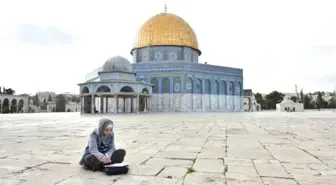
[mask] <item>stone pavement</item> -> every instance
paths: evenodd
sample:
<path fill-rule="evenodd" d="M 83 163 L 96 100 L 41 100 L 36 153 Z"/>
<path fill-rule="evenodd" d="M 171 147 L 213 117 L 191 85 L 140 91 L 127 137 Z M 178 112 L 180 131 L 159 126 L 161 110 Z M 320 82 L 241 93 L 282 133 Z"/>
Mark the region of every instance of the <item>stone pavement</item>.
<path fill-rule="evenodd" d="M 282 113 L 270 112 L 248 113 L 180 113 L 125 115 L 107 115 L 115 121 L 116 147 L 127 149 L 126 161 L 131 163 L 131 169 L 128 175 L 114 176 L 107 176 L 103 173 L 86 171 L 79 166 L 78 162 L 87 143 L 88 135 L 96 126 L 101 115 L 91 116 L 81 116 L 77 113 L 58 113 L 7 115 L 0 115 L 0 185 L 87 185 L 91 184 L 114 185 L 206 185 L 325 185 L 336 184 L 336 114 L 331 111 L 319 112 L 310 111 L 301 113 Z"/>

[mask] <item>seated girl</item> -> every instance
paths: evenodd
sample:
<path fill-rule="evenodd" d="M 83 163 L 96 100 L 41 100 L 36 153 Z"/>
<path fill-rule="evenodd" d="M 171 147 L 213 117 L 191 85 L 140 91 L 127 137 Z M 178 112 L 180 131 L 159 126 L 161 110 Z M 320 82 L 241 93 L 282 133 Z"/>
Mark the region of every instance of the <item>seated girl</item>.
<path fill-rule="evenodd" d="M 115 145 L 113 129 L 114 124 L 110 119 L 106 118 L 99 119 L 99 125 L 90 135 L 89 139 L 88 144 L 85 149 L 84 154 L 80 160 L 79 164 L 83 166 L 87 169 L 94 171 L 99 171 L 103 170 L 104 165 L 118 163 L 122 163 L 126 154 L 125 150 L 121 149 L 115 150 Z"/>

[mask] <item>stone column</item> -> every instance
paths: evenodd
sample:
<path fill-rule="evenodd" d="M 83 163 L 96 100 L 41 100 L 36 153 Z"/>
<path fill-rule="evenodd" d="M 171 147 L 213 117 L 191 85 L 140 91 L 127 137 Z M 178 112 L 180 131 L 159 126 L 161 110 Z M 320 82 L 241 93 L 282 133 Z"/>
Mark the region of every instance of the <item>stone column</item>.
<path fill-rule="evenodd" d="M 144 97 L 145 104 L 144 107 L 144 112 L 147 112 L 147 97 Z"/>
<path fill-rule="evenodd" d="M 127 98 L 123 97 L 123 111 L 125 114 L 126 110 L 126 99 Z"/>
<path fill-rule="evenodd" d="M 130 100 L 131 98 L 131 113 L 133 113 L 133 109 L 134 105 L 133 104 L 133 99 L 135 98 L 131 97 Z"/>
<path fill-rule="evenodd" d="M 0 100 L 0 114 L 2 114 L 2 100 Z"/>
<path fill-rule="evenodd" d="M 104 97 L 100 97 L 100 113 L 104 113 Z"/>
<path fill-rule="evenodd" d="M 139 105 L 140 103 L 139 98 L 139 94 L 137 94 L 137 96 L 136 103 L 137 101 L 136 106 L 136 110 L 138 114 L 139 112 Z"/>
<path fill-rule="evenodd" d="M 84 112 L 83 111 L 83 97 L 81 95 L 80 100 L 80 113 Z M 47 108 L 47 113 L 48 111 L 48 106 Z"/>
<path fill-rule="evenodd" d="M 108 97 L 106 97 L 106 111 L 104 112 L 108 113 Z"/>
<path fill-rule="evenodd" d="M 118 103 L 119 105 L 118 101 L 119 99 L 118 95 L 116 95 L 114 96 L 115 100 L 115 105 L 114 110 L 115 114 L 118 114 Z"/>
<path fill-rule="evenodd" d="M 94 114 L 95 112 L 95 99 L 94 94 L 92 94 L 91 105 L 91 114 Z"/>
<path fill-rule="evenodd" d="M 151 111 L 151 97 L 148 97 L 148 109 L 150 113 Z"/>

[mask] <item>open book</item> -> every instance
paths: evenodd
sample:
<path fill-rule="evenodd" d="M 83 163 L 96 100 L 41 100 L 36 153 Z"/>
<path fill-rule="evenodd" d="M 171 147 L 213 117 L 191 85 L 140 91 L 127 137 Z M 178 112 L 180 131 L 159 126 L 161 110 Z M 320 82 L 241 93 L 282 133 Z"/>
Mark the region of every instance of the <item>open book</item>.
<path fill-rule="evenodd" d="M 114 164 L 106 165 L 103 167 L 124 167 L 129 166 L 129 163 L 116 163 Z"/>

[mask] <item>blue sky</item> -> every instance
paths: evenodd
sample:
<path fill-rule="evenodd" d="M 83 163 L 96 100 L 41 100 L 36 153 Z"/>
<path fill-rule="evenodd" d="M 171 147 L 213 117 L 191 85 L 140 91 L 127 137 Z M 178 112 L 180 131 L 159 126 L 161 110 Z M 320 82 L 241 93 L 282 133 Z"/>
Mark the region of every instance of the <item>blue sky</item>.
<path fill-rule="evenodd" d="M 78 93 L 79 89 L 77 84 L 83 82 L 86 74 L 102 65 L 110 56 L 121 55 L 131 60 L 130 52 L 138 29 L 148 18 L 164 11 L 164 4 L 167 3 L 169 13 L 173 13 L 185 19 L 191 26 L 197 35 L 202 54 L 199 62 L 217 65 L 236 67 L 244 69 L 244 88 L 251 88 L 255 92 L 267 93 L 273 90 L 278 90 L 284 92 L 293 92 L 296 84 L 305 91 L 325 90 L 332 91 L 336 88 L 336 15 L 336 1 L 328 0 L 284 0 L 280 1 L 266 0 L 239 0 L 235 1 L 221 0 L 206 1 L 196 0 L 134 0 L 112 1 L 99 0 L 95 1 L 35 0 L 26 1 L 25 0 L 0 1 L 0 61 L 1 65 L 0 80 L 0 86 L 12 87 L 19 93 L 34 93 L 38 91 L 73 92 Z"/>

